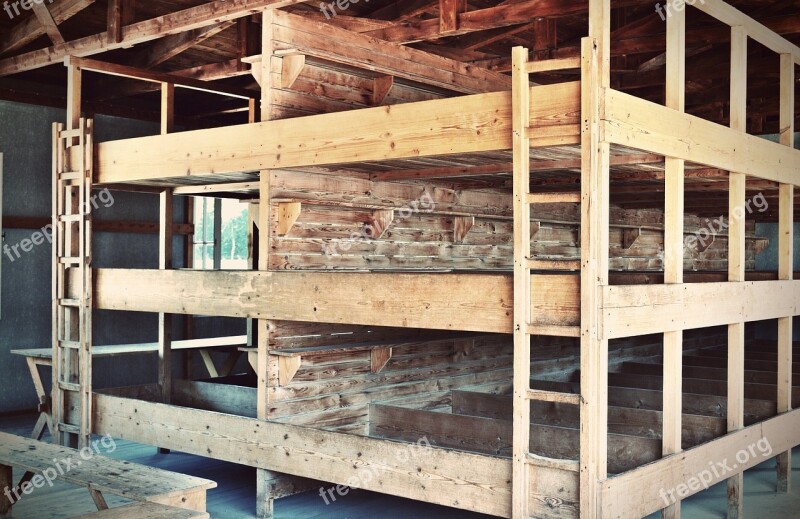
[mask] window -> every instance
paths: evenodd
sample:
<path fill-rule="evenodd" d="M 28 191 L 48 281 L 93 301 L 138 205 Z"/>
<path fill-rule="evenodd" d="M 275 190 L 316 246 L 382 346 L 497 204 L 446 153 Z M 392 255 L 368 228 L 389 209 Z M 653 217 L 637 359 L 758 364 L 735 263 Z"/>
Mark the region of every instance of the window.
<path fill-rule="evenodd" d="M 193 268 L 207 270 L 242 270 L 248 268 L 248 235 L 247 231 L 248 221 L 248 214 L 247 205 L 232 199 L 222 199 L 206 197 L 195 197 L 194 208 L 194 218 L 195 232 L 193 238 Z"/>

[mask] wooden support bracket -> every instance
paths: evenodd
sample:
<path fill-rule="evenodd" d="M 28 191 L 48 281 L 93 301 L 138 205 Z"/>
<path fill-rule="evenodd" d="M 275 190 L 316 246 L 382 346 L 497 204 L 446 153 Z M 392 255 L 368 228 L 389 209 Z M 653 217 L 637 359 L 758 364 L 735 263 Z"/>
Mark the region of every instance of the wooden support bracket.
<path fill-rule="evenodd" d="M 394 77 L 389 75 L 377 76 L 373 81 L 372 104 L 374 106 L 378 106 L 382 104 L 388 96 L 394 84 Z"/>
<path fill-rule="evenodd" d="M 302 356 L 282 356 L 278 358 L 279 364 L 279 382 L 281 386 L 287 385 L 295 376 L 302 364 Z"/>
<path fill-rule="evenodd" d="M 456 216 L 454 219 L 454 243 L 462 243 L 468 233 L 474 225 L 475 221 L 475 216 Z"/>
<path fill-rule="evenodd" d="M 532 221 L 530 225 L 530 237 L 532 238 L 537 234 L 540 229 L 541 225 L 541 221 Z"/>
<path fill-rule="evenodd" d="M 716 239 L 716 235 L 711 234 L 706 237 L 701 239 L 699 238 L 695 240 L 695 249 L 697 253 L 703 253 L 714 243 Z"/>
<path fill-rule="evenodd" d="M 391 224 L 394 218 L 394 212 L 393 208 L 388 210 L 374 210 L 372 216 L 364 229 L 365 235 L 372 239 L 380 239 Z M 367 228 L 372 228 L 371 232 L 367 232 Z"/>
<path fill-rule="evenodd" d="M 453 361 L 460 361 L 467 357 L 471 355 L 474 349 L 475 344 L 475 340 L 471 338 L 466 339 L 460 339 L 454 340 L 453 345 Z"/>
<path fill-rule="evenodd" d="M 281 88 L 289 89 L 295 82 L 304 68 L 306 59 L 305 55 L 302 54 L 286 55 L 282 59 Z"/>
<path fill-rule="evenodd" d="M 302 208 L 301 202 L 282 202 L 278 204 L 278 213 L 277 236 L 286 236 L 290 231 L 296 222 L 301 212 Z"/>
<path fill-rule="evenodd" d="M 391 347 L 386 348 L 380 348 L 372 349 L 370 353 L 371 357 L 371 373 L 380 373 L 391 359 L 393 351 Z"/>
<path fill-rule="evenodd" d="M 642 233 L 642 228 L 629 228 L 627 229 L 623 229 L 623 248 L 627 250 L 631 248 L 637 242 L 640 237 Z"/>

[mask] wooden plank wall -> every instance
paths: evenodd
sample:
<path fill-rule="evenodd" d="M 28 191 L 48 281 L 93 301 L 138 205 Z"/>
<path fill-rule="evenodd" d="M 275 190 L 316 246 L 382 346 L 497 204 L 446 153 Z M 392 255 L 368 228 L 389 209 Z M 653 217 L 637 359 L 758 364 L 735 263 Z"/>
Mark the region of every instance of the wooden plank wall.
<path fill-rule="evenodd" d="M 270 267 L 275 270 L 333 269 L 370 270 L 420 269 L 511 270 L 513 258 L 513 231 L 510 193 L 496 190 L 459 190 L 423 183 L 381 182 L 357 177 L 274 170 L 271 181 L 273 201 L 300 201 L 302 209 L 296 222 L 283 237 L 277 234 L 278 221 L 273 221 Z M 626 271 L 651 271 L 664 269 L 663 210 L 626 210 L 612 207 L 610 238 L 610 269 Z M 578 260 L 579 256 L 578 204 L 534 205 L 532 250 L 535 256 L 547 259 Z M 720 229 L 720 222 L 686 215 L 686 233 L 698 233 L 697 246 L 685 247 L 684 266 L 686 270 L 727 270 L 727 235 L 707 236 L 709 229 Z M 378 208 L 395 208 L 395 218 L 379 239 L 363 238 L 372 231 L 365 228 Z M 755 256 L 766 247 L 767 241 L 756 236 L 754 223 L 749 221 L 745 266 L 751 270 L 755 268 Z M 459 242 L 455 237 L 456 215 L 475 218 L 474 225 Z"/>

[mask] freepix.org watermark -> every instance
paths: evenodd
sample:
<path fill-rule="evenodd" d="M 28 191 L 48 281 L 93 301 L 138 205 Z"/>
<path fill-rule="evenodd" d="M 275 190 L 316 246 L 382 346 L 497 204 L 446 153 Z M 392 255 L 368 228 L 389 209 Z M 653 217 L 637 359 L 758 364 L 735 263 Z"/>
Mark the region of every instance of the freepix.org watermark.
<path fill-rule="evenodd" d="M 334 2 L 327 3 L 323 2 L 320 3 L 320 10 L 325 16 L 329 20 L 336 16 L 341 12 L 346 11 L 352 5 L 358 4 L 361 0 L 337 0 Z M 369 2 L 369 0 L 364 0 L 365 4 Z"/>
<path fill-rule="evenodd" d="M 101 452 L 101 446 L 104 453 L 113 453 L 116 449 L 116 443 L 109 434 L 94 440 L 87 446 L 76 452 L 80 460 L 70 456 L 61 459 L 53 458 L 53 465 L 42 470 L 41 474 L 36 474 L 28 481 L 24 481 L 20 486 L 11 488 L 7 486 L 2 492 L 12 505 L 21 499 L 23 495 L 29 495 L 35 490 L 45 486 L 52 487 L 54 482 L 60 477 L 70 472 L 73 468 L 81 465 L 83 461 L 89 461 Z"/>
<path fill-rule="evenodd" d="M 36 247 L 42 245 L 45 241 L 49 244 L 52 243 L 53 233 L 53 224 L 49 224 L 34 232 L 29 238 L 25 238 L 13 245 L 3 244 L 3 253 L 12 262 L 21 258 L 22 253 L 29 253 Z M 114 197 L 108 189 L 103 189 L 89 198 L 81 209 L 81 214 L 86 215 L 99 208 L 101 203 L 104 208 L 110 208 L 114 203 Z"/>
<path fill-rule="evenodd" d="M 376 466 L 387 466 L 386 459 L 374 464 L 360 469 L 347 481 L 347 485 L 338 485 L 328 488 L 320 487 L 319 494 L 327 506 L 337 500 L 336 494 L 342 498 L 349 493 L 351 489 L 360 488 L 366 485 L 378 476 Z M 432 446 L 426 437 L 423 437 L 415 443 L 409 444 L 395 454 L 395 461 L 402 463 L 421 458 L 427 455 Z"/>
<path fill-rule="evenodd" d="M 768 439 L 764 437 L 742 449 L 735 454 L 735 464 L 726 458 L 721 461 L 708 461 L 708 468 L 699 472 L 674 488 L 670 489 L 660 488 L 659 493 L 666 507 L 675 504 L 677 500 L 685 498 L 694 493 L 708 489 L 711 482 L 720 480 L 727 474 L 736 472 L 737 468 L 760 455 L 764 458 L 769 458 L 773 451 Z"/>
<path fill-rule="evenodd" d="M 21 0 L 9 1 L 7 0 L 3 2 L 3 9 L 12 20 L 16 17 L 21 15 L 22 11 L 27 11 L 33 8 L 33 4 L 40 5 L 46 2 L 43 0 Z M 48 4 L 53 4 L 53 0 L 46 0 Z"/>
<path fill-rule="evenodd" d="M 324 254 L 332 255 L 339 254 L 349 251 L 355 243 L 362 243 L 377 238 L 380 233 L 372 224 L 366 224 L 359 231 L 351 233 L 348 239 L 330 242 L 323 245 Z M 400 209 L 396 210 L 396 221 L 402 221 L 420 213 L 430 213 L 434 211 L 436 206 L 435 202 L 430 193 L 426 190 L 422 196 L 417 200 L 412 201 L 409 205 Z"/>
<path fill-rule="evenodd" d="M 702 4 L 705 4 L 705 0 L 672 0 L 666 2 L 663 6 L 659 3 L 655 4 L 655 9 L 663 21 L 664 21 L 673 14 L 673 10 L 676 12 L 680 12 L 684 10 L 686 5 L 694 5 L 698 1 Z"/>

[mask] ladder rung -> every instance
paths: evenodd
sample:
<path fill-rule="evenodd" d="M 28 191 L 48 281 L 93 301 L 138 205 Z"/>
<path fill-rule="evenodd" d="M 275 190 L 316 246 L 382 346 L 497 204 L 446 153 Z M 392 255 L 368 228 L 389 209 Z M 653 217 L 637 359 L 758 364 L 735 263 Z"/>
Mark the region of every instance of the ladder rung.
<path fill-rule="evenodd" d="M 554 71 L 576 69 L 581 69 L 581 60 L 577 57 L 572 58 L 560 58 L 528 62 L 525 66 L 526 73 L 533 73 Z"/>
<path fill-rule="evenodd" d="M 527 398 L 531 400 L 536 400 L 550 402 L 572 404 L 579 405 L 581 398 L 579 394 L 543 390 L 531 389 L 527 393 Z"/>
<path fill-rule="evenodd" d="M 76 350 L 81 348 L 81 343 L 76 341 L 63 340 L 59 340 L 61 341 L 58 341 L 59 346 L 66 349 L 74 349 Z"/>
<path fill-rule="evenodd" d="M 78 214 L 70 214 L 68 215 L 59 215 L 59 221 L 66 222 L 80 222 L 84 215 Z"/>
<path fill-rule="evenodd" d="M 558 193 L 554 192 L 552 193 L 528 193 L 526 196 L 526 202 L 530 204 L 570 203 L 581 203 L 581 194 L 577 192 L 560 192 Z"/>
<path fill-rule="evenodd" d="M 62 264 L 67 264 L 80 265 L 81 261 L 82 260 L 78 257 L 63 257 L 59 258 L 59 263 Z"/>
<path fill-rule="evenodd" d="M 59 137 L 63 139 L 73 138 L 80 137 L 82 132 L 81 128 L 77 128 L 73 129 L 67 130 L 62 130 L 60 133 Z"/>
<path fill-rule="evenodd" d="M 76 307 L 76 308 L 81 306 L 80 301 L 81 300 L 75 299 L 62 299 L 58 302 L 61 306 L 72 307 Z"/>
<path fill-rule="evenodd" d="M 59 179 L 62 180 L 76 180 L 81 178 L 81 172 L 77 171 L 67 171 L 59 174 Z"/>
<path fill-rule="evenodd" d="M 64 423 L 58 423 L 58 429 L 62 432 L 70 433 L 75 434 L 80 434 L 80 427 L 76 425 Z"/>
<path fill-rule="evenodd" d="M 80 384 L 73 383 L 61 381 L 58 382 L 58 387 L 62 390 L 67 391 L 78 392 L 82 389 L 81 388 Z"/>
<path fill-rule="evenodd" d="M 558 337 L 580 337 L 580 327 L 576 326 L 541 325 L 528 325 L 527 329 L 527 333 L 531 335 L 553 336 Z"/>
<path fill-rule="evenodd" d="M 527 455 L 526 462 L 531 465 L 569 471 L 578 472 L 580 466 L 578 460 L 558 459 L 541 456 L 533 453 L 528 453 Z"/>
<path fill-rule="evenodd" d="M 527 268 L 534 270 L 558 270 L 573 271 L 580 270 L 580 260 L 575 260 L 529 259 L 527 262 Z"/>

